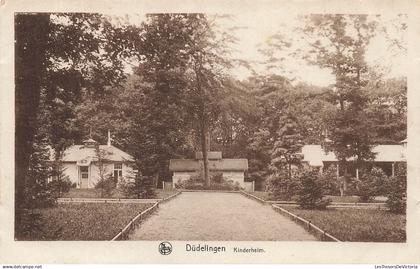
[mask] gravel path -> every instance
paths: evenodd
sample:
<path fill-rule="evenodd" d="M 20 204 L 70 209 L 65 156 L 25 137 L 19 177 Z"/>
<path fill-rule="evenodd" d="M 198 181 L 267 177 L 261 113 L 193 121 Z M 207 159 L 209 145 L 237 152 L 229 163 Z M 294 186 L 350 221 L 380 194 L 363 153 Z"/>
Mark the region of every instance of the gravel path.
<path fill-rule="evenodd" d="M 316 240 L 316 238 L 310 234 L 297 224 L 273 210 L 269 205 L 263 205 L 240 194 L 236 193 L 194 192 L 184 192 L 172 200 L 159 205 L 159 209 L 151 216 L 142 223 L 131 235 L 129 240 L 194 240 L 223 241 L 232 240 L 239 241 L 243 240 L 256 241 L 289 241 Z"/>

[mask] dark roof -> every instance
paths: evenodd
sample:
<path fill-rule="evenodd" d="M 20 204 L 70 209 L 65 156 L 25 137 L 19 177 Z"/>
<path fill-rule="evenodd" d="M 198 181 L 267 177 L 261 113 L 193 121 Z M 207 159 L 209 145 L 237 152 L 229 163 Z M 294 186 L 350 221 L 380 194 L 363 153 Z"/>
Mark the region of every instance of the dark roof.
<path fill-rule="evenodd" d="M 244 171 L 248 169 L 248 159 L 221 159 L 219 160 L 209 160 L 209 170 L 218 171 Z M 196 171 L 200 169 L 200 164 L 198 160 L 190 159 L 170 159 L 169 170 L 175 172 L 183 172 Z"/>

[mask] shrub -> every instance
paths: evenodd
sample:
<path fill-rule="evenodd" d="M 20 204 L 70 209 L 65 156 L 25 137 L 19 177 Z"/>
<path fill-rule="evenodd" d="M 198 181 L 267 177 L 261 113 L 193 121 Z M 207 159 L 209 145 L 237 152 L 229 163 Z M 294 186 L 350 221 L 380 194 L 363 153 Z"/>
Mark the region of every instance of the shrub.
<path fill-rule="evenodd" d="M 73 185 L 77 185 L 74 183 L 72 184 L 68 175 L 65 174 L 66 167 L 65 169 L 62 165 L 62 164 L 61 160 L 57 160 L 53 163 L 52 168 L 51 175 L 50 175 L 53 180 L 48 183 L 48 187 L 53 191 L 56 192 L 58 197 L 60 197 L 62 193 L 67 193 Z"/>
<path fill-rule="evenodd" d="M 95 186 L 96 189 L 100 189 L 101 193 L 101 197 L 111 197 L 112 195 L 113 190 L 116 188 L 116 183 L 112 174 L 108 174 L 110 175 L 106 176 L 98 181 Z"/>
<path fill-rule="evenodd" d="M 204 183 L 202 182 L 196 181 L 191 178 L 187 180 L 183 180 L 177 181 L 179 182 L 175 184 L 175 187 L 179 189 L 197 190 L 204 190 L 205 188 Z"/>
<path fill-rule="evenodd" d="M 49 188 L 59 196 L 63 193 L 67 193 L 74 185 L 74 183 L 72 184 L 68 177 L 65 177 L 59 180 L 53 180 L 48 183 L 48 188 Z"/>
<path fill-rule="evenodd" d="M 335 165 L 331 165 L 320 175 L 320 180 L 322 180 L 325 187 L 325 191 L 324 189 L 326 195 L 340 195 L 340 188 L 342 180 L 338 179 L 337 178 L 337 169 Z"/>
<path fill-rule="evenodd" d="M 122 177 L 118 182 L 116 188 L 120 194 L 126 198 L 130 198 L 134 195 L 132 195 L 132 190 L 134 183 L 132 180 Z"/>
<path fill-rule="evenodd" d="M 298 186 L 298 183 L 296 179 L 297 175 L 297 171 L 292 171 L 292 178 L 289 178 L 286 170 L 281 170 L 276 173 L 269 176 L 267 183 L 267 189 L 270 199 L 277 200 L 285 200 L 290 201 L 295 194 Z"/>
<path fill-rule="evenodd" d="M 216 174 L 212 174 L 210 177 L 210 182 L 213 183 L 222 183 L 224 180 L 223 173 L 214 173 Z"/>
<path fill-rule="evenodd" d="M 126 198 L 149 199 L 156 198 L 155 186 L 153 176 L 146 176 L 139 173 L 134 176 L 134 178 L 130 177 L 121 178 L 117 186 L 119 192 L 123 194 Z"/>
<path fill-rule="evenodd" d="M 237 191 L 241 189 L 239 183 L 232 180 L 226 180 L 221 173 L 214 174 L 210 176 L 210 186 L 206 186 L 203 181 L 203 179 L 200 173 L 198 173 L 190 177 L 191 178 L 187 180 L 182 180 L 175 184 L 175 187 L 180 189 L 197 190 L 220 190 Z"/>
<path fill-rule="evenodd" d="M 395 166 L 395 175 L 397 176 L 401 176 L 406 178 L 407 176 L 407 164 L 405 163 L 396 163 Z"/>
<path fill-rule="evenodd" d="M 216 182 L 212 182 L 210 183 L 210 187 L 207 189 L 214 190 L 222 190 L 235 191 L 239 191 L 241 188 L 238 182 L 234 182 L 233 180 L 229 180 L 223 179 L 222 181 L 218 183 Z"/>
<path fill-rule="evenodd" d="M 324 198 L 325 185 L 323 181 L 320 176 L 318 169 L 314 168 L 309 168 L 302 171 L 299 175 L 299 184 L 297 192 L 297 202 L 301 208 L 306 209 L 326 209 L 327 205 L 331 204 L 331 200 Z"/>
<path fill-rule="evenodd" d="M 46 137 L 42 134 L 36 134 L 34 144 L 33 143 L 34 150 L 33 154 L 30 155 L 28 171 L 26 173 L 24 183 L 25 183 L 23 193 L 24 191 L 23 199 L 16 200 L 16 205 L 17 209 L 24 208 L 28 209 L 52 207 L 56 204 L 57 199 L 57 195 L 48 185 L 48 179 L 51 174 L 51 167 L 48 161 L 49 159 L 49 151 L 46 145 Z"/>
<path fill-rule="evenodd" d="M 373 200 L 374 196 L 379 195 L 384 186 L 386 181 L 387 181 L 387 177 L 385 173 L 381 169 L 377 167 L 373 167 L 370 171 L 368 170 L 362 170 L 360 174 L 359 180 L 356 181 L 356 190 L 357 188 L 356 194 L 358 195 L 361 202 L 368 202 Z"/>
<path fill-rule="evenodd" d="M 135 178 L 133 188 L 134 188 L 133 192 L 137 195 L 137 198 L 155 198 L 156 196 L 154 180 L 153 176 L 147 175 L 143 175 L 140 173 L 138 173 Z"/>
<path fill-rule="evenodd" d="M 25 191 L 25 199 L 24 208 L 30 209 L 37 208 L 45 208 L 55 206 L 57 201 L 58 196 L 58 192 L 54 189 L 49 186 L 46 180 L 41 180 L 32 182 L 26 186 Z"/>
<path fill-rule="evenodd" d="M 407 183 L 406 171 L 403 167 L 399 172 L 397 172 L 395 176 L 388 179 L 387 188 L 388 189 L 387 198 L 388 198 L 386 204 L 390 211 L 397 214 L 404 214 L 406 210 L 406 205 Z"/>
<path fill-rule="evenodd" d="M 193 190 L 204 190 L 205 188 L 202 173 L 195 173 L 187 180 L 182 180 L 175 184 L 175 188 Z"/>

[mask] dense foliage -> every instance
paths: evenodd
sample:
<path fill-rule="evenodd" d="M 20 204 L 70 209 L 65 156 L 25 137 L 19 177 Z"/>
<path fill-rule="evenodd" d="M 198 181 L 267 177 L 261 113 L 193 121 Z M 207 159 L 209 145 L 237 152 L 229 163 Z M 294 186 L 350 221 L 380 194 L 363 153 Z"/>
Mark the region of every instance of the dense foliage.
<path fill-rule="evenodd" d="M 223 177 L 222 173 L 216 173 L 211 175 L 210 176 L 210 184 L 205 184 L 202 175 L 198 174 L 192 176 L 189 179 L 180 181 L 174 186 L 179 189 L 194 190 L 218 190 L 233 191 L 237 191 L 242 190 L 238 182 L 234 182 Z"/>
<path fill-rule="evenodd" d="M 216 27 L 219 18 L 201 14 L 150 14 L 141 24 L 133 25 L 120 18 L 113 18 L 99 14 L 67 13 L 53 14 L 16 14 L 16 206 L 24 208 L 52 206 L 57 196 L 50 187 L 59 184 L 58 193 L 66 190 L 66 180 L 61 178 L 49 187 L 46 181 L 50 174 L 50 146 L 54 153 L 53 174 L 60 177 L 62 152 L 73 143 L 80 143 L 87 135 L 104 144 L 108 129 L 113 135 L 112 143 L 135 157 L 140 174 L 129 189 L 135 197 L 152 197 L 154 188 L 162 181 L 170 181 L 169 160 L 173 158 L 189 158 L 196 151 L 202 151 L 204 156 L 202 176 L 207 189 L 213 184 L 209 172 L 207 150 L 221 150 L 226 158 L 246 158 L 250 161 L 245 180 L 254 181 L 256 188 L 262 190 L 268 188 L 275 198 L 291 199 L 298 189 L 299 182 L 293 174 L 294 167 L 300 168 L 300 148 L 306 144 L 320 144 L 335 153 L 340 162 L 339 180 L 332 166 L 320 181 L 328 181 L 326 187 L 329 193 L 342 195 L 358 192 L 365 201 L 375 194 L 383 194 L 385 190 L 373 190 L 372 184 L 382 184 L 383 176 L 375 174 L 363 176 L 355 183 L 348 170 L 353 165 L 362 169 L 373 157 L 371 147 L 379 143 L 395 144 L 406 138 L 407 87 L 405 78 L 388 78 L 378 69 L 367 64 L 365 57 L 367 45 L 377 32 L 376 24 L 364 15 L 311 15 L 303 17 L 301 31 L 294 32 L 310 49 L 289 54 L 331 71 L 336 82 L 328 87 L 319 87 L 294 80 L 275 72 L 265 74 L 254 72 L 248 79 L 240 80 L 231 76 L 231 68 L 240 61 L 231 58 L 232 36 Z M 388 185 L 396 193 L 388 194 L 398 206 L 405 195 L 402 185 Z M 279 34 L 272 38 L 271 49 L 274 53 L 283 52 L 286 43 Z M 101 176 L 100 186 L 108 188 L 105 171 Z M 282 64 L 271 57 L 265 64 Z M 221 188 L 237 188 L 221 182 Z M 134 66 L 131 72 L 126 73 L 128 63 Z"/>
<path fill-rule="evenodd" d="M 95 188 L 100 190 L 101 195 L 101 198 L 106 198 L 111 197 L 112 194 L 116 187 L 116 183 L 112 174 L 108 174 L 102 178 L 101 177 L 95 185 Z"/>
<path fill-rule="evenodd" d="M 55 159 L 59 160 L 64 149 L 73 142 L 81 138 L 80 133 L 74 125 L 75 113 L 75 105 L 81 102 L 80 93 L 82 89 L 95 92 L 101 92 L 108 85 L 118 85 L 124 77 L 122 59 L 128 55 L 133 42 L 128 38 L 132 28 L 126 25 L 118 26 L 110 23 L 110 18 L 104 15 L 91 13 L 37 13 L 16 14 L 16 146 L 16 207 L 24 207 L 25 195 L 25 189 L 28 184 L 28 175 L 29 165 L 39 165 L 30 160 L 30 156 L 40 150 L 44 150 L 36 146 L 36 133 L 42 132 L 47 144 L 55 150 Z"/>
<path fill-rule="evenodd" d="M 299 182 L 299 187 L 297 193 L 297 202 L 301 208 L 306 209 L 325 209 L 330 203 L 332 201 L 323 197 L 326 193 L 326 189 L 323 181 L 320 176 L 318 169 L 308 168 L 310 169 L 305 169 L 300 173 L 298 178 Z"/>
<path fill-rule="evenodd" d="M 134 175 L 134 179 L 132 178 L 122 179 L 118 184 L 117 188 L 121 191 L 125 198 L 129 198 L 146 199 L 156 198 L 156 188 L 154 180 L 151 176 L 142 175 L 138 173 Z"/>
<path fill-rule="evenodd" d="M 400 164 L 396 170 L 396 176 L 388 178 L 387 191 L 387 203 L 386 201 L 387 206 L 391 212 L 399 214 L 406 214 L 407 186 L 407 173 L 405 164 Z"/>
<path fill-rule="evenodd" d="M 360 202 L 368 202 L 372 200 L 375 196 L 384 195 L 384 189 L 388 187 L 386 183 L 387 181 L 387 176 L 380 168 L 374 167 L 372 169 L 366 170 L 361 170 L 359 179 L 356 183 L 357 194 L 360 198 Z"/>

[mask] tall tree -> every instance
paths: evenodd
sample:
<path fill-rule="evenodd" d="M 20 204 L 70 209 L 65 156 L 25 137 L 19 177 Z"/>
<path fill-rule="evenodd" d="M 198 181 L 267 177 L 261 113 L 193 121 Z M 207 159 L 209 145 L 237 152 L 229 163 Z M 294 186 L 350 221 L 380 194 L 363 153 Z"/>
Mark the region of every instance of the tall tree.
<path fill-rule="evenodd" d="M 37 149 L 33 148 L 35 131 L 38 127 L 39 106 L 42 96 L 45 107 L 42 113 L 50 113 L 51 122 L 49 124 L 48 139 L 59 156 L 71 139 L 67 132 L 72 125 L 68 120 L 73 117 L 71 109 L 74 103 L 78 102 L 79 91 L 84 88 L 94 91 L 101 91 L 105 85 L 117 83 L 124 77 L 123 70 L 122 58 L 128 56 L 131 46 L 130 40 L 124 38 L 131 30 L 124 27 L 118 27 L 111 23 L 109 18 L 99 14 L 69 13 L 50 14 L 46 13 L 32 14 L 16 14 L 15 18 L 16 82 L 16 152 L 15 156 L 16 164 L 15 175 L 16 187 L 15 191 L 17 208 L 24 199 L 25 177 L 30 165 L 30 156 Z"/>
<path fill-rule="evenodd" d="M 368 69 L 365 59 L 366 48 L 374 34 L 375 23 L 369 20 L 368 15 L 311 15 L 306 17 L 306 24 L 302 31 L 308 44 L 312 48 L 307 55 L 307 61 L 323 68 L 329 68 L 335 76 L 336 81 L 334 85 L 336 112 L 329 117 L 328 124 L 330 142 L 326 144 L 327 148 L 335 153 L 341 164 L 346 168 L 346 163 L 349 158 L 355 158 L 356 167 L 374 156 L 371 152 L 372 142 L 368 117 L 365 110 L 367 101 L 366 93 L 362 90 L 367 84 L 366 78 Z"/>
<path fill-rule="evenodd" d="M 270 165 L 273 158 L 272 154 L 275 143 L 279 140 L 279 136 L 278 132 L 282 126 L 287 107 L 293 103 L 288 100 L 290 96 L 292 86 L 288 80 L 283 77 L 274 75 L 265 77 L 255 77 L 250 80 L 249 87 L 259 109 L 256 115 L 258 119 L 253 125 L 249 125 L 252 131 L 252 133 L 248 139 L 249 143 L 247 147 L 247 156 L 249 160 L 249 177 L 256 182 L 257 188 L 262 188 L 262 182 L 271 174 L 273 174 L 273 168 L 277 171 L 281 170 L 287 172 L 283 169 L 278 169 Z"/>
<path fill-rule="evenodd" d="M 27 184 L 27 174 L 31 165 L 30 156 L 34 154 L 37 149 L 34 144 L 35 134 L 39 124 L 38 117 L 41 89 L 45 82 L 45 77 L 47 66 L 47 43 L 50 25 L 48 14 L 32 15 L 34 14 L 20 14 L 15 16 L 15 37 L 16 41 L 15 50 L 16 85 L 15 96 L 16 103 L 15 108 L 16 122 L 15 135 L 15 199 L 17 208 L 23 204 L 25 200 L 25 187 Z"/>
<path fill-rule="evenodd" d="M 376 76 L 375 79 L 372 79 L 365 89 L 368 94 L 368 101 L 367 112 L 372 122 L 373 136 L 374 143 L 379 144 L 398 144 L 407 137 L 407 86 L 405 78 L 390 79 L 386 79 Z"/>
<path fill-rule="evenodd" d="M 155 184 L 169 177 L 169 159 L 180 156 L 186 148 L 189 124 L 185 108 L 185 94 L 188 88 L 188 82 L 185 75 L 188 67 L 188 58 L 187 51 L 189 47 L 190 34 L 188 15 L 182 14 L 153 14 L 147 16 L 147 20 L 142 25 L 144 30 L 140 36 L 141 40 L 139 50 L 141 55 L 139 67 L 134 71 L 138 77 L 136 87 L 141 93 L 137 102 L 142 104 L 140 110 L 134 117 L 134 140 L 139 149 L 133 154 L 139 161 L 141 173 L 146 177 L 155 176 Z"/>
<path fill-rule="evenodd" d="M 218 31 L 215 20 L 204 14 L 190 14 L 188 18 L 191 31 L 188 47 L 189 65 L 189 69 L 187 75 L 191 83 L 189 83 L 188 102 L 188 109 L 194 117 L 194 124 L 198 135 L 203 156 L 203 171 L 204 181 L 206 185 L 210 185 L 208 156 L 209 146 L 209 134 L 215 123 L 224 109 L 226 103 L 223 102 L 224 97 L 228 96 L 231 90 L 231 86 L 227 70 L 232 66 L 229 55 L 230 51 L 229 45 L 234 41 L 228 33 L 222 31 Z"/>

